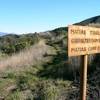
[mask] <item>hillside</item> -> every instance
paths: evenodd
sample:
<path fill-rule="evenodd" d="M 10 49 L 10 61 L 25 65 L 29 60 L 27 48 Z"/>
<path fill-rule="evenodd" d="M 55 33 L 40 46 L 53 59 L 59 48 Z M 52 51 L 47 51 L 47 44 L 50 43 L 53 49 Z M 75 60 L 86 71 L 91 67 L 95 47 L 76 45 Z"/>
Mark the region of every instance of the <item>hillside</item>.
<path fill-rule="evenodd" d="M 0 32 L 0 36 L 4 36 L 5 35 L 9 33 Z"/>
<path fill-rule="evenodd" d="M 75 24 L 83 25 L 96 24 L 100 24 L 100 15 L 98 16 L 94 16 L 96 17 L 89 18 L 81 22 Z"/>
<path fill-rule="evenodd" d="M 67 27 L 63 27 L 52 30 L 40 33 L 32 33 L 20 35 L 10 34 L 5 35 L 0 37 L 0 89 L 0 100 L 78 100 L 79 98 L 79 77 L 80 73 L 79 72 L 79 68 L 81 65 L 81 57 L 71 57 L 69 62 L 68 60 L 67 51 L 67 31 L 68 31 Z M 100 96 L 100 67 L 100 61 L 99 57 L 100 55 L 90 55 L 89 58 L 88 82 L 88 88 L 87 86 L 88 92 L 88 96 L 87 100 L 99 100 Z M 81 25 L 85 25 L 90 26 L 99 27 L 100 21 L 100 16 L 96 16 L 75 24 Z"/>

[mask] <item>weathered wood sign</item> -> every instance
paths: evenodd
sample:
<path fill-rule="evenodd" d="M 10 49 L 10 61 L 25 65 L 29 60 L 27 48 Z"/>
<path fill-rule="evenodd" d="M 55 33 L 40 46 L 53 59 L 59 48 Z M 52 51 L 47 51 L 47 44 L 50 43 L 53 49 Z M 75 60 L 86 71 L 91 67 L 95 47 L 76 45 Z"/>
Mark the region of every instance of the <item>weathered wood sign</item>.
<path fill-rule="evenodd" d="M 100 28 L 96 28 L 85 26 L 80 26 L 72 25 L 68 27 L 68 56 L 77 56 L 82 55 L 82 62 L 83 62 L 81 66 L 79 67 L 81 67 L 80 76 L 80 100 L 86 100 L 86 96 L 87 82 L 87 72 L 88 58 L 88 54 L 100 53 Z"/>
<path fill-rule="evenodd" d="M 98 28 L 89 27 L 85 26 L 81 26 L 71 25 L 73 26 L 69 26 L 68 29 L 68 56 L 74 56 L 83 55 L 96 53 L 100 53 L 100 29 Z"/>

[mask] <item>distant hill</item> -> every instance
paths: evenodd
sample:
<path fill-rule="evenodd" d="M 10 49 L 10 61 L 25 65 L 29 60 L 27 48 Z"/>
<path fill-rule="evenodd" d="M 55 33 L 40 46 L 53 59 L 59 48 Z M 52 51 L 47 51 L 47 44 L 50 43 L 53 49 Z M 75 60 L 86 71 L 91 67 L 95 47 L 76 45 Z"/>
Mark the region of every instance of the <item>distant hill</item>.
<path fill-rule="evenodd" d="M 100 27 L 100 15 L 93 17 L 87 19 L 80 22 L 74 23 L 74 25 L 79 25 L 86 26 L 90 25 L 88 26 L 93 26 Z M 65 27 L 60 27 L 53 30 L 44 32 L 40 32 L 39 34 L 44 35 L 56 35 L 54 36 L 58 35 L 62 33 L 66 33 L 68 29 L 67 30 L 67 26 Z M 9 33 L 1 32 L 0 31 L 0 36 L 8 35 Z M 10 34 L 11 34 L 12 33 L 10 33 Z M 13 32 L 13 34 L 14 34 L 14 33 Z"/>
<path fill-rule="evenodd" d="M 96 24 L 100 24 L 100 15 L 98 16 L 92 17 L 78 23 L 75 23 L 79 25 L 83 25 Z"/>
<path fill-rule="evenodd" d="M 100 27 L 100 15 L 98 16 L 92 17 L 87 19 L 80 22 L 75 23 L 72 25 L 76 25 L 89 26 L 96 27 Z M 67 25 L 66 27 L 60 27 L 50 31 L 44 32 L 42 32 L 42 35 L 47 35 L 54 36 L 58 36 L 63 34 L 64 35 L 65 33 L 65 36 L 67 31 L 68 31 Z"/>
<path fill-rule="evenodd" d="M 100 25 L 100 15 L 98 16 L 92 17 L 82 21 L 74 24 L 75 25 L 80 25 L 85 26 L 90 25 L 90 27 L 92 23 L 92 26 L 95 25 L 93 26 L 98 25 L 99 25 L 99 28 L 100 26 L 99 23 Z M 60 27 L 62 28 L 58 28 L 52 31 L 58 32 L 56 31 L 60 30 L 66 31 L 67 30 L 66 27 Z"/>
<path fill-rule="evenodd" d="M 0 36 L 4 36 L 5 35 L 9 33 L 0 32 Z"/>

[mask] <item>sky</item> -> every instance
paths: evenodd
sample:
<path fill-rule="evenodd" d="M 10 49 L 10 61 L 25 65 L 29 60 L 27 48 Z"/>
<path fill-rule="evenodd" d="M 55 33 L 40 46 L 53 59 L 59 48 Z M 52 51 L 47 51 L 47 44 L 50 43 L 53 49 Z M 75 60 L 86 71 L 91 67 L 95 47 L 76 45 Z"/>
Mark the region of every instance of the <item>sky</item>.
<path fill-rule="evenodd" d="M 95 16 L 100 15 L 100 0 L 0 0 L 0 32 L 16 33 L 23 34 L 21 33 L 37 32 L 41 32 L 51 30 L 60 27 L 64 27 L 68 25 L 70 25 L 74 23 L 79 22 L 85 19 Z"/>

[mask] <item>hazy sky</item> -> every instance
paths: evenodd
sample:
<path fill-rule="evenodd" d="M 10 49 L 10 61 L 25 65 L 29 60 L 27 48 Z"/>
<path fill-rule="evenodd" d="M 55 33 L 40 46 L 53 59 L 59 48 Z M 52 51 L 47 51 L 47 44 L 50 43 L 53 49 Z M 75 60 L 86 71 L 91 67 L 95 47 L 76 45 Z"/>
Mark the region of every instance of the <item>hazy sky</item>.
<path fill-rule="evenodd" d="M 11 32 L 20 33 L 33 32 L 37 32 L 49 30 L 59 27 L 66 26 L 69 24 L 75 23 L 90 17 L 100 15 L 100 0 L 0 0 L 0 32 Z"/>

